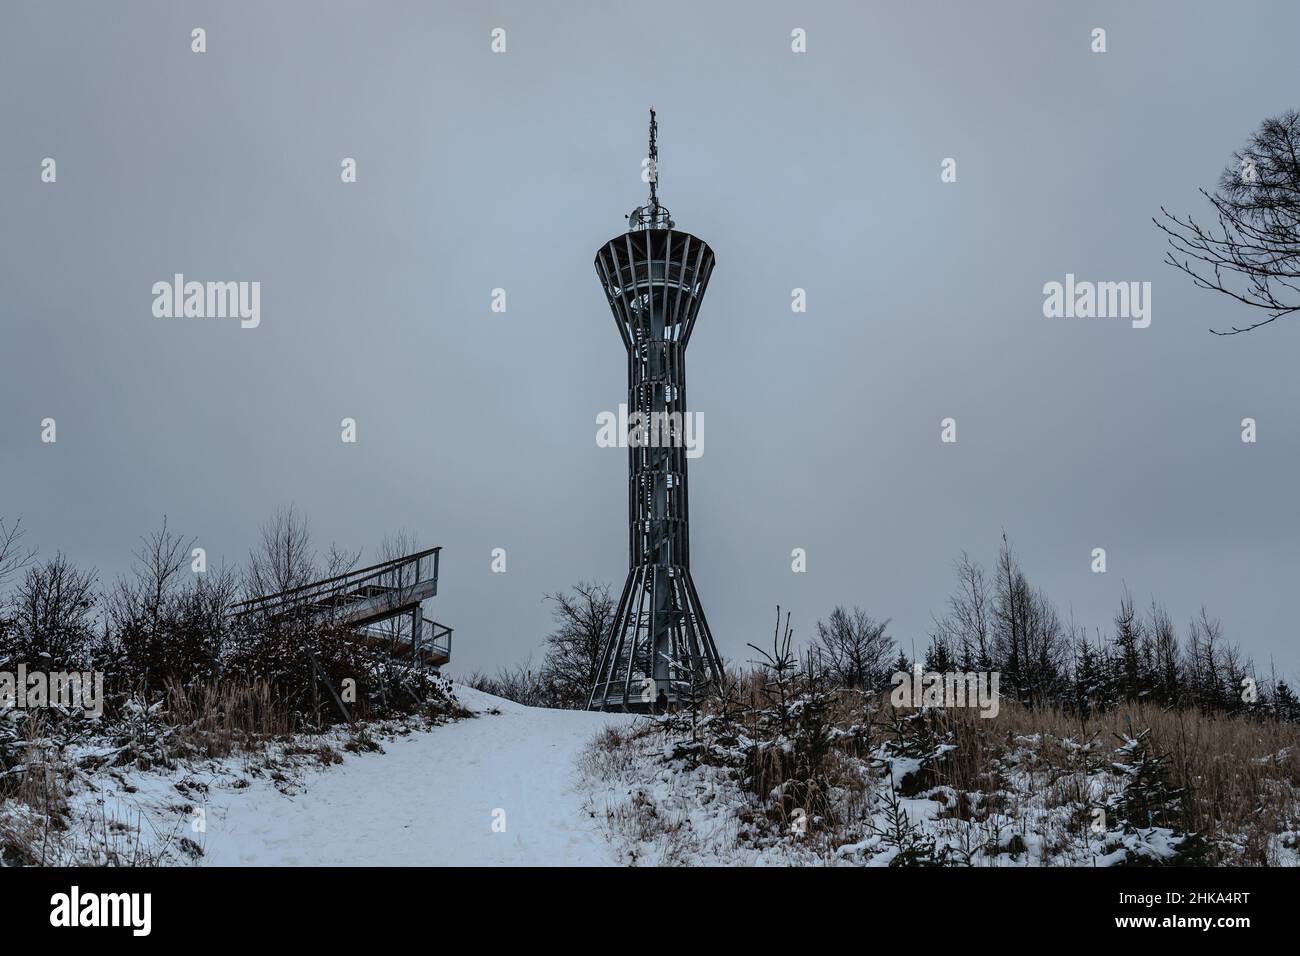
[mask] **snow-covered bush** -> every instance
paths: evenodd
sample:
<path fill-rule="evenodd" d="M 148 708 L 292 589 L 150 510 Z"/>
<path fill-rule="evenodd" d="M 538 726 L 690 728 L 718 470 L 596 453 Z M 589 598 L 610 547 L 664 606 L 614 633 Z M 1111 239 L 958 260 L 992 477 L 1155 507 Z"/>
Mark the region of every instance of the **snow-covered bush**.
<path fill-rule="evenodd" d="M 1109 824 L 1105 838 L 1105 846 L 1109 860 L 1122 865 L 1192 865 L 1205 862 L 1212 848 L 1199 833 L 1185 831 L 1187 789 L 1175 787 L 1169 781 L 1166 755 L 1156 753 L 1151 747 L 1150 732 L 1149 728 L 1131 737 L 1117 735 L 1122 743 L 1116 750 L 1112 767 L 1121 776 L 1121 789 L 1110 797 L 1105 804 Z"/>

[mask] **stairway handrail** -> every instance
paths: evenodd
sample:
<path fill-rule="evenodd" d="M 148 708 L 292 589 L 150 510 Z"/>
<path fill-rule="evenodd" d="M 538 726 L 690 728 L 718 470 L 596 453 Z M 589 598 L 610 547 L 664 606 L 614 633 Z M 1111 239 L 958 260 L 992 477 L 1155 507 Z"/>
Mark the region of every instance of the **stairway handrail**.
<path fill-rule="evenodd" d="M 274 603 L 285 603 L 294 595 L 324 588 L 335 583 L 355 578 L 354 585 L 370 578 L 380 576 L 403 564 L 416 563 L 427 556 L 440 552 L 442 546 L 436 546 L 412 554 L 389 560 L 364 568 L 355 570 L 279 592 L 258 596 L 231 606 L 231 612 L 237 618 L 254 612 Z M 331 592 L 338 589 L 330 587 Z"/>

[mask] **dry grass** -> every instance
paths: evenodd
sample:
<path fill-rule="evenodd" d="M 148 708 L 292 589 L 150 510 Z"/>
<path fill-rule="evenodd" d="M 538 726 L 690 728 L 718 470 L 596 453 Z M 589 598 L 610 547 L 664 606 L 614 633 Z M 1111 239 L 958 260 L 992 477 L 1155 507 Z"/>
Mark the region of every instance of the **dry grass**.
<path fill-rule="evenodd" d="M 941 712 L 940 724 L 957 747 L 932 769 L 931 784 L 952 789 L 959 798 L 953 816 L 970 817 L 967 794 L 981 793 L 980 817 L 991 811 L 1011 811 L 1005 773 L 1017 773 L 1016 801 L 1040 797 L 1043 808 L 1090 806 L 1109 794 L 1085 793 L 1091 771 L 1110 770 L 1119 734 L 1129 738 L 1149 728 L 1152 749 L 1165 756 L 1171 785 L 1189 790 L 1183 826 L 1213 841 L 1228 840 L 1242 851 L 1234 862 L 1253 866 L 1277 863 L 1279 841 L 1293 846 L 1300 828 L 1300 725 L 1134 703 L 1086 718 L 1055 708 L 1030 709 L 1003 698 L 997 717 L 983 718 L 974 707 Z M 891 736 L 889 695 L 840 690 L 835 693 L 831 721 L 841 730 L 856 726 L 856 737 L 842 736 L 821 761 L 820 780 L 852 792 L 861 786 L 855 758 L 864 758 Z M 728 676 L 732 703 L 744 709 L 770 707 L 761 674 L 733 672 Z M 1086 815 L 1062 824 L 1071 831 L 1084 831 L 1089 821 Z M 783 780 L 784 769 L 774 766 L 765 777 Z M 840 825 L 852 824 L 853 807 L 845 814 L 842 805 Z M 765 758 L 779 762 L 785 755 L 773 748 Z M 798 805 L 807 806 L 811 795 L 799 794 Z M 720 704 L 714 700 L 703 710 L 716 713 Z M 619 758 L 610 753 L 603 760 L 613 766 Z"/>
<path fill-rule="evenodd" d="M 1294 822 L 1295 796 L 1300 787 L 1300 726 L 1276 721 L 1253 720 L 1226 715 L 1207 715 L 1191 709 L 1171 710 L 1140 704 L 1119 708 L 1084 720 L 1056 709 L 1029 709 L 1004 701 L 997 718 L 983 719 L 973 710 L 956 710 L 949 716 L 958 748 L 949 766 L 950 784 L 958 789 L 986 789 L 990 758 L 1009 749 L 1018 737 L 1043 735 L 1082 742 L 1094 737 L 1100 742 L 1099 759 L 1107 762 L 1120 734 L 1131 736 L 1149 727 L 1154 750 L 1167 755 L 1170 780 L 1176 786 L 1190 788 L 1192 794 L 1185 826 L 1213 838 L 1246 836 L 1256 858 L 1242 862 L 1264 863 L 1262 833 L 1277 833 L 1286 820 Z M 1048 772 L 1071 770 L 1070 755 L 1060 746 L 1041 746 L 1038 751 Z"/>
<path fill-rule="evenodd" d="M 256 679 L 245 682 L 229 682 L 186 687 L 173 683 L 167 686 L 168 722 L 176 726 L 179 739 L 191 745 L 193 751 L 207 757 L 220 758 L 250 747 L 261 741 L 290 734 L 294 727 L 293 713 L 276 697 L 269 681 Z"/>
<path fill-rule="evenodd" d="M 635 732 L 630 729 L 626 734 L 614 726 L 608 726 L 583 749 L 578 759 L 579 769 L 594 779 L 603 780 L 617 780 L 622 772 L 629 767 L 633 759 L 633 753 L 628 744 L 629 737 Z"/>
<path fill-rule="evenodd" d="M 25 754 L 15 794 L 17 800 L 33 809 L 38 814 L 57 824 L 63 820 L 67 811 L 67 783 L 71 771 L 64 763 L 58 748 L 46 737 L 46 724 L 44 715 L 37 711 L 25 722 L 24 731 Z"/>
<path fill-rule="evenodd" d="M 1058 708 L 1029 708 L 1003 698 L 996 718 L 982 718 L 974 708 L 961 708 L 945 712 L 958 749 L 946 763 L 943 782 L 960 790 L 989 790 L 992 759 L 1012 748 L 1017 737 L 1040 736 L 1080 742 L 1098 738 L 1100 759 L 1107 762 L 1121 735 L 1132 736 L 1149 727 L 1155 751 L 1169 756 L 1170 779 L 1176 787 L 1190 787 L 1194 794 L 1187 828 L 1213 835 L 1247 830 L 1261 813 L 1279 813 L 1280 781 L 1300 789 L 1300 725 L 1273 720 L 1258 720 L 1224 714 L 1214 715 L 1191 709 L 1172 710 L 1137 702 L 1083 719 Z M 867 706 L 873 707 L 875 741 L 888 732 L 883 724 L 890 709 L 886 693 L 870 697 L 850 690 L 838 693 L 835 720 L 841 727 L 862 719 Z M 754 707 L 763 705 L 761 674 L 732 673 L 741 702 Z M 1048 770 L 1076 770 L 1066 749 L 1046 741 L 1040 752 Z"/>
<path fill-rule="evenodd" d="M 24 722 L 23 733 L 24 758 L 10 774 L 10 793 L 16 806 L 15 812 L 6 813 L 0 823 L 0 858 L 25 865 L 43 865 L 50 861 L 67 827 L 69 786 L 73 771 L 63 760 L 58 747 L 48 739 L 44 714 L 36 712 Z"/>

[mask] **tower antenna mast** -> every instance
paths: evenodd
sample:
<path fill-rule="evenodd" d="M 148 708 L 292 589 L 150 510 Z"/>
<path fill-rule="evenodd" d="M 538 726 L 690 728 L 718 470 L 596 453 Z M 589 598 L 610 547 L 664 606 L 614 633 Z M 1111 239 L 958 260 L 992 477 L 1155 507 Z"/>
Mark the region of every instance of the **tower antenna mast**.
<path fill-rule="evenodd" d="M 631 229 L 671 229 L 675 226 L 668 209 L 659 202 L 657 189 L 658 173 L 657 121 L 655 108 L 651 105 L 650 113 L 648 158 L 643 163 L 643 177 L 650 185 L 650 196 L 645 205 L 639 206 L 626 216 Z"/>
<path fill-rule="evenodd" d="M 657 122 L 655 109 L 652 104 L 650 109 L 649 144 L 649 174 L 650 196 L 652 210 L 657 212 L 658 206 L 657 191 L 658 165 L 657 140 Z"/>

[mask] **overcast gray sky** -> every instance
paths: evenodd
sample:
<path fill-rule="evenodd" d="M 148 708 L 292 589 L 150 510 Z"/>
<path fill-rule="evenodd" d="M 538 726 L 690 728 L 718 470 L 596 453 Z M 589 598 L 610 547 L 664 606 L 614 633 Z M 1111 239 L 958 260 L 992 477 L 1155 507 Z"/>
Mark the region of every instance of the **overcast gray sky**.
<path fill-rule="evenodd" d="M 0 516 L 20 518 L 44 553 L 63 550 L 110 582 L 163 514 L 217 557 L 243 561 L 262 521 L 290 502 L 309 514 L 318 542 L 369 548 L 403 527 L 445 550 L 436 617 L 457 628 L 453 672 L 540 657 L 550 613 L 541 596 L 586 577 L 621 585 L 626 573 L 626 452 L 597 447 L 595 416 L 625 400 L 625 356 L 591 261 L 640 200 L 647 106 L 660 110 L 661 193 L 680 227 L 710 241 L 719 261 L 688 352 L 690 400 L 705 419 L 705 455 L 691 462 L 692 570 L 722 655 L 734 658 L 770 636 L 775 604 L 790 608 L 800 638 L 837 603 L 862 605 L 919 648 L 952 585 L 952 561 L 964 548 L 990 564 L 1005 528 L 1032 579 L 1089 628 L 1108 628 L 1124 582 L 1141 604 L 1156 595 L 1184 625 L 1203 602 L 1257 661 L 1297 674 L 1294 593 L 1300 567 L 1294 485 L 1300 458 L 1300 320 L 1224 340 L 1205 331 L 1246 317 L 1161 263 L 1164 244 L 1149 219 L 1160 207 L 1204 214 L 1197 187 L 1209 185 L 1262 119 L 1300 105 L 1300 8 L 1292 3 L 590 3 L 6 3 L 0 35 Z M 151 287 L 179 272 L 193 280 L 261 281 L 261 324 L 153 317 Z M 1152 282 L 1152 322 L 1043 318 L 1043 285 L 1069 273 L 1088 280 Z M 939 443 L 942 418 L 956 418 L 958 443 Z M 1239 441 L 1245 416 L 1258 419 L 1258 444 Z M 358 443 L 340 442 L 341 418 L 357 419 Z M 357 159 L 358 182 L 340 183 L 342 157 Z M 1108 573 L 1090 572 L 1092 548 L 1107 548 Z M 1091 28 L 1107 29 L 1107 53 L 1090 52 Z M 207 53 L 191 53 L 191 28 L 207 29 Z M 791 573 L 792 548 L 807 549 L 808 573 Z M 507 313 L 489 311 L 492 288 L 507 289 Z M 808 312 L 791 313 L 792 288 L 807 289 Z M 943 158 L 957 159 L 957 183 L 940 183 Z M 489 51 L 492 28 L 506 29 L 507 53 Z M 57 183 L 40 182 L 42 158 L 57 160 Z M 57 419 L 57 443 L 39 441 L 44 417 Z M 507 549 L 507 574 L 490 572 L 495 547 Z M 807 53 L 790 52 L 793 28 L 807 30 Z"/>

